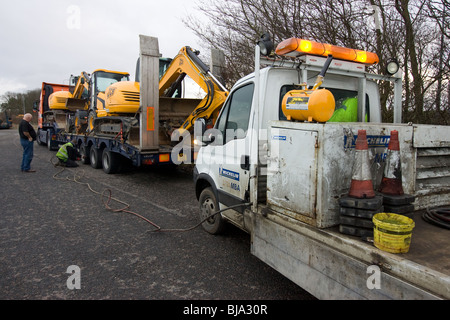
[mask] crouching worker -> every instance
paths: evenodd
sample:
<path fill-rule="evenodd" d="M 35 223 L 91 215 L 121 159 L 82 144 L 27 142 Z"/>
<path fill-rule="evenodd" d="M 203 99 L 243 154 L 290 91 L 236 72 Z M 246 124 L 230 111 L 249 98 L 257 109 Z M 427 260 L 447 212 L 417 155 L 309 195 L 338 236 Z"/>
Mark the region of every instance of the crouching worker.
<path fill-rule="evenodd" d="M 72 140 L 72 141 L 65 144 L 59 149 L 56 155 L 56 156 L 59 160 L 59 164 L 66 167 L 78 167 L 79 165 L 75 162 L 79 154 L 76 147 L 76 140 Z"/>

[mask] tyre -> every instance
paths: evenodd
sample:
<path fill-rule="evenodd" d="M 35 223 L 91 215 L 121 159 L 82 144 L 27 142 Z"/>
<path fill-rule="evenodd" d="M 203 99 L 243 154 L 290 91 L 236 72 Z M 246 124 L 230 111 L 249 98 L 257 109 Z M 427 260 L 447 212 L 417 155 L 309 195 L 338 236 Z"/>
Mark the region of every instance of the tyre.
<path fill-rule="evenodd" d="M 113 174 L 119 172 L 121 164 L 121 162 L 120 155 L 114 152 L 108 150 L 103 151 L 102 160 L 103 171 L 108 174 Z"/>
<path fill-rule="evenodd" d="M 47 131 L 47 147 L 49 151 L 52 151 L 56 149 L 52 146 L 52 138 L 51 140 L 52 136 L 50 131 L 51 130 Z"/>
<path fill-rule="evenodd" d="M 41 139 L 41 131 L 42 130 L 38 129 L 37 134 L 36 141 L 38 145 L 44 146 L 45 144 Z"/>
<path fill-rule="evenodd" d="M 84 144 L 83 143 L 80 147 L 81 161 L 83 164 L 90 164 L 90 148 Z"/>
<path fill-rule="evenodd" d="M 90 157 L 89 155 L 90 163 L 91 167 L 92 167 L 95 169 L 100 169 L 102 166 L 102 159 L 103 149 L 98 149 L 93 146 L 92 146 L 90 150 Z"/>
<path fill-rule="evenodd" d="M 218 214 L 211 216 L 213 214 L 219 210 L 219 205 L 214 193 L 211 187 L 209 187 L 204 189 L 201 193 L 199 198 L 200 208 L 200 220 L 202 221 L 210 216 L 202 225 L 204 230 L 211 234 L 220 234 L 224 229 L 226 223 L 220 214 Z"/>

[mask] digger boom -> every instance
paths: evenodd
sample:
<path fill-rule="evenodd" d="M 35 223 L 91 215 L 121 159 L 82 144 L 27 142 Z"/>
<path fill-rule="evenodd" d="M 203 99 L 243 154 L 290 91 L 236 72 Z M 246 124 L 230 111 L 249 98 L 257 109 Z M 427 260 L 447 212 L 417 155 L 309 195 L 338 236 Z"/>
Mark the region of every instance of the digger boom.
<path fill-rule="evenodd" d="M 198 52 L 188 46 L 184 46 L 173 60 L 159 82 L 159 91 L 160 97 L 171 97 L 179 85 L 186 75 L 190 77 L 195 82 L 206 92 L 206 96 L 189 115 L 180 128 L 186 130 L 190 130 L 193 126 L 195 120 L 202 117 L 213 122 L 214 122 L 228 94 L 226 88 L 214 77 L 209 68 L 198 58 Z"/>

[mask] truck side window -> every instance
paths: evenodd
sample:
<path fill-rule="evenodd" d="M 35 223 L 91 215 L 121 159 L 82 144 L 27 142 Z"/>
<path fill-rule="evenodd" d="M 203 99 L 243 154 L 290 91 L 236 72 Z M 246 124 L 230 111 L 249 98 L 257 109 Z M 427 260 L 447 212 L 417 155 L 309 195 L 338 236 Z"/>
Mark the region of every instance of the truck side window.
<path fill-rule="evenodd" d="M 217 122 L 217 128 L 223 136 L 223 144 L 235 139 L 241 139 L 245 137 L 248 129 L 251 108 L 252 104 L 254 88 L 254 84 L 252 83 L 239 88 L 234 91 L 228 100 L 220 117 Z"/>
<path fill-rule="evenodd" d="M 288 92 L 297 88 L 295 85 L 286 85 L 282 86 L 280 91 L 279 108 L 279 120 L 286 121 L 287 119 L 282 110 L 282 101 L 284 97 L 287 93 Z"/>

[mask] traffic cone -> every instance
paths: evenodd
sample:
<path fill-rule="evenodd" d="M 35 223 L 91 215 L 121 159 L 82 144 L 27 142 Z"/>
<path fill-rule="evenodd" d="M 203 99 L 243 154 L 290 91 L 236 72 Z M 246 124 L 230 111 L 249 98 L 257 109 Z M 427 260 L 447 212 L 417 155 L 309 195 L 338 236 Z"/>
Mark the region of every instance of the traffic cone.
<path fill-rule="evenodd" d="M 379 190 L 381 193 L 389 195 L 403 195 L 404 193 L 402 186 L 402 178 L 401 165 L 399 144 L 398 131 L 394 129 L 391 133 L 390 141 L 388 147 L 386 162 L 384 171 L 382 179 Z"/>
<path fill-rule="evenodd" d="M 371 171 L 370 170 L 370 166 L 368 146 L 367 138 L 366 134 L 366 130 L 358 130 L 358 136 L 356 141 L 355 154 L 355 163 L 353 169 L 352 178 L 349 195 L 350 197 L 359 198 L 375 198 L 375 193 L 373 188 Z"/>

